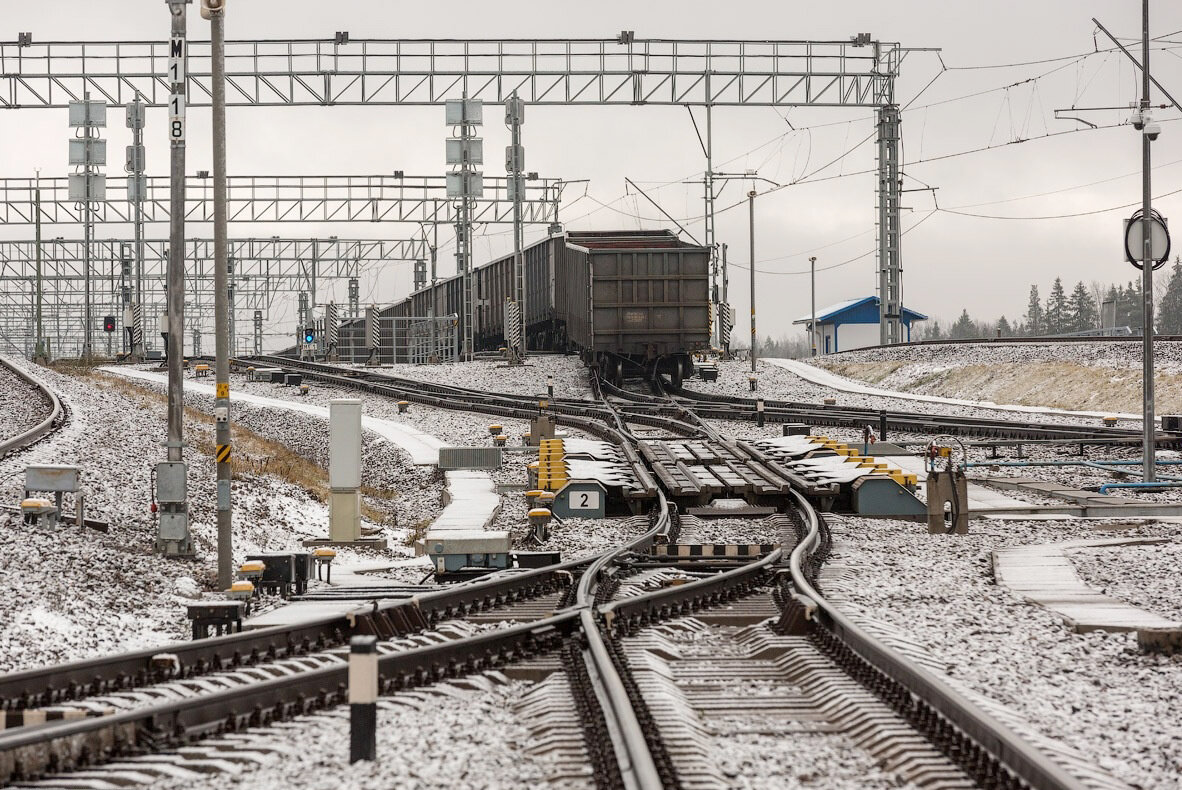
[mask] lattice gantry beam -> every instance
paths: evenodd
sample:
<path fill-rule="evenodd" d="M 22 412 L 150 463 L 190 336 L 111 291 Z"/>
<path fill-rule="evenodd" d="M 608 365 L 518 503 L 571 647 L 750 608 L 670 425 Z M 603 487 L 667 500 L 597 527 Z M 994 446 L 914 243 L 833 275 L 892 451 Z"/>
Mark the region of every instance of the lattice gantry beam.
<path fill-rule="evenodd" d="M 461 96 L 500 104 L 515 90 L 526 103 L 538 105 L 615 105 L 814 106 L 875 107 L 891 104 L 902 51 L 898 43 L 854 41 L 774 41 L 618 39 L 461 40 L 275 40 L 226 42 L 227 101 L 231 106 L 426 105 Z M 171 90 L 164 76 L 168 59 L 167 42 L 143 41 L 0 43 L 0 108 L 63 107 L 87 93 L 110 104 L 127 105 L 139 92 L 150 105 L 162 106 Z M 210 42 L 190 41 L 188 99 L 190 107 L 210 104 Z"/>
<path fill-rule="evenodd" d="M 276 238 L 228 239 L 228 255 L 234 264 L 233 276 L 237 282 L 266 278 L 274 291 L 305 289 L 311 266 L 315 265 L 315 276 L 325 279 L 357 277 L 368 268 L 378 264 L 426 259 L 430 257 L 430 247 L 424 239 L 392 240 L 336 239 L 294 239 Z M 45 239 L 41 242 L 42 278 L 48 282 L 83 279 L 84 244 L 80 239 Z M 31 240 L 0 240 L 0 282 L 30 283 L 36 277 L 36 242 Z M 96 279 L 118 278 L 119 266 L 126 257 L 134 266 L 134 243 L 129 240 L 99 239 L 91 242 L 91 260 L 97 270 Z M 186 277 L 192 280 L 213 279 L 213 239 L 186 239 L 185 247 Z M 146 239 L 144 243 L 144 277 L 150 279 L 163 279 L 167 262 L 168 239 Z"/>
<path fill-rule="evenodd" d="M 228 218 L 230 222 L 456 222 L 456 211 L 447 195 L 444 175 L 400 179 L 393 176 L 242 176 L 227 177 Z M 82 224 L 85 214 L 82 204 L 70 199 L 67 178 L 40 178 L 42 224 Z M 35 222 L 35 180 L 27 178 L 0 179 L 0 224 L 27 225 Z M 557 179 L 528 180 L 523 208 L 526 223 L 553 222 L 565 183 Z M 506 177 L 484 177 L 484 196 L 475 200 L 474 221 L 478 223 L 512 223 L 514 203 L 507 197 Z M 127 178 L 108 178 L 105 199 L 92 203 L 95 223 L 131 223 L 135 217 L 134 205 L 128 201 Z M 212 180 L 190 177 L 186 184 L 186 222 L 213 222 Z M 145 222 L 168 222 L 170 181 L 168 177 L 147 177 L 143 214 Z"/>

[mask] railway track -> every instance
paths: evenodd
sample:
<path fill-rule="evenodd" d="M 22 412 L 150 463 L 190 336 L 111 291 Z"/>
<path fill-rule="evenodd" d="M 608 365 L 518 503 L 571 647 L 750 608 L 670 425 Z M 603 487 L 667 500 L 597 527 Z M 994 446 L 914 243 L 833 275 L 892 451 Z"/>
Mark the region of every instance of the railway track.
<path fill-rule="evenodd" d="M 931 435 L 950 435 L 992 439 L 1039 441 L 1080 442 L 1091 444 L 1140 444 L 1141 438 L 1139 430 L 1016 420 L 1007 420 L 841 406 L 828 406 L 763 398 L 764 419 L 769 422 L 803 422 L 815 425 L 856 428 L 870 426 L 877 429 L 885 418 L 887 430 L 892 432 Z M 752 421 L 757 418 L 757 399 L 725 395 L 709 395 L 667 384 L 668 390 L 678 401 L 704 417 Z M 1180 440 L 1178 436 L 1159 432 L 1159 442 L 1162 447 L 1172 446 Z"/>
<path fill-rule="evenodd" d="M 1112 342 L 1142 342 L 1142 335 L 1112 335 L 1114 336 L 1062 337 L 1021 337 L 924 340 L 875 346 L 870 348 L 902 348 L 922 346 L 981 344 L 986 345 L 1079 343 Z M 1175 342 L 1182 341 L 1182 335 L 1167 335 L 1155 334 L 1154 341 Z M 848 350 L 850 351 L 868 350 L 864 348 Z"/>
<path fill-rule="evenodd" d="M 48 414 L 41 420 L 29 428 L 12 436 L 0 438 L 0 460 L 11 454 L 27 449 L 62 427 L 68 418 L 68 412 L 54 391 L 38 379 L 0 356 L 0 365 L 31 387 L 48 406 Z"/>
<path fill-rule="evenodd" d="M 169 649 L 171 656 L 145 651 L 0 678 L 0 704 L 13 711 L 96 696 L 149 683 L 210 680 L 219 671 L 246 678 L 232 688 L 210 689 L 174 700 L 141 698 L 133 709 L 0 732 L 0 781 L 31 781 L 44 774 L 97 764 L 128 754 L 178 747 L 206 737 L 225 744 L 232 733 L 307 713 L 328 710 L 346 699 L 347 669 L 338 652 L 348 633 L 375 633 L 388 642 L 378 662 L 384 695 L 545 658 L 563 673 L 551 705 L 570 695 L 570 707 L 579 712 L 585 754 L 599 787 L 686 787 L 703 777 L 702 752 L 709 739 L 686 740 L 676 712 L 724 717 L 734 710 L 726 685 L 710 688 L 705 680 L 720 667 L 733 678 L 814 689 L 789 700 L 783 694 L 761 702 L 774 720 L 802 726 L 832 712 L 816 702 L 826 689 L 845 694 L 844 705 L 859 712 L 847 725 L 860 728 L 868 742 L 905 722 L 913 728 L 900 747 L 940 786 L 1083 788 L 1084 783 L 944 683 L 933 673 L 912 663 L 841 615 L 816 586 L 816 572 L 828 552 L 828 535 L 812 503 L 793 490 L 785 499 L 782 545 L 745 562 L 681 564 L 651 553 L 662 542 L 677 542 L 681 521 L 658 489 L 649 529 L 636 539 L 592 558 L 517 574 L 504 574 L 407 601 L 379 603 L 348 615 L 298 627 L 224 636 Z M 438 406 L 526 418 L 537 412 L 532 400 L 378 376 L 359 376 L 329 365 L 282 363 L 328 382 Z M 561 420 L 630 448 L 630 422 L 696 437 L 710 432 L 698 416 L 678 420 L 675 415 L 635 414 L 603 402 L 557 401 L 552 405 Z M 458 616 L 502 626 L 466 632 L 452 627 L 451 639 L 432 641 L 426 629 Z M 671 659 L 666 672 L 638 671 L 639 659 L 655 647 Z M 687 634 L 719 655 L 686 658 L 674 643 Z M 798 675 L 767 663 L 769 651 L 798 667 Z M 504 626 L 504 615 L 528 609 L 530 622 Z M 762 631 L 742 632 L 735 615 L 763 622 Z M 307 658 L 301 671 L 272 672 L 266 668 Z M 697 410 L 677 405 L 683 418 Z"/>

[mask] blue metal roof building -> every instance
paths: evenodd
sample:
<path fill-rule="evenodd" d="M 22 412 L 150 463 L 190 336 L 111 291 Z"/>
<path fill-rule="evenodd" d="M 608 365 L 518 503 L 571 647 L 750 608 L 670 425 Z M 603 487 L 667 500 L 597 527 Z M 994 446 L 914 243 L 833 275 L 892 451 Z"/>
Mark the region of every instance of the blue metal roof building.
<path fill-rule="evenodd" d="M 828 354 L 840 351 L 879 345 L 879 299 L 876 295 L 862 298 L 848 300 L 816 310 L 818 333 L 818 352 Z M 904 307 L 901 320 L 904 328 L 904 340 L 908 343 L 911 339 L 911 326 L 914 322 L 927 320 L 928 316 Z M 812 320 L 811 314 L 793 321 L 794 325 L 806 325 L 806 332 Z"/>

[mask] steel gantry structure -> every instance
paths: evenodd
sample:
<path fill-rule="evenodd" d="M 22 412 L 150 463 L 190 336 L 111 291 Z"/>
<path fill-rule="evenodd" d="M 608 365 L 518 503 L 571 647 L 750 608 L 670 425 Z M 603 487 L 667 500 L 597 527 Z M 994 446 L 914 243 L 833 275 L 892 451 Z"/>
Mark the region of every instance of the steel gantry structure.
<path fill-rule="evenodd" d="M 595 39 L 354 39 L 345 31 L 325 39 L 238 40 L 225 42 L 227 102 L 230 106 L 434 105 L 461 96 L 499 104 L 515 92 L 527 105 L 653 105 L 700 107 L 864 107 L 876 110 L 878 135 L 877 226 L 882 335 L 887 342 L 901 340 L 901 280 L 899 150 L 899 112 L 894 85 L 908 49 L 861 34 L 844 41 L 644 39 L 627 30 L 615 37 Z M 163 41 L 33 42 L 30 37 L 0 45 L 0 108 L 61 107 L 85 94 L 121 105 L 139 97 L 158 107 L 168 100 L 171 88 L 164 75 L 169 53 Z M 212 96 L 210 42 L 189 42 L 186 100 L 190 106 L 208 105 Z M 709 242 L 714 242 L 712 152 L 707 145 L 707 220 Z M 718 292 L 717 244 L 714 244 L 714 299 Z M 711 114 L 707 112 L 707 140 L 711 140 Z"/>
<path fill-rule="evenodd" d="M 234 223 L 371 223 L 410 222 L 422 226 L 454 223 L 458 217 L 453 203 L 446 196 L 446 177 L 393 175 L 241 176 L 227 178 L 228 220 Z M 170 219 L 171 178 L 139 176 L 140 201 L 133 201 L 132 179 L 109 181 L 103 195 L 87 206 L 70 199 L 68 178 L 0 178 L 0 225 L 21 226 L 135 225 L 137 234 L 146 223 L 167 223 Z M 117 238 L 86 246 L 84 242 L 59 240 L 55 247 L 62 255 L 55 257 L 46 252 L 50 242 L 41 245 L 43 256 L 48 258 L 45 282 L 76 281 L 79 287 L 47 292 L 41 306 L 50 326 L 85 333 L 88 283 L 98 282 L 96 301 L 110 311 L 117 303 L 109 297 L 120 290 L 120 267 L 112 263 L 126 258 L 126 247 Z M 341 258 L 377 262 L 398 260 L 435 261 L 436 247 L 422 239 L 404 241 L 347 242 L 366 248 L 356 253 L 340 253 L 345 242 L 311 241 L 310 246 L 322 245 L 320 259 Z M 527 178 L 521 204 L 525 223 L 556 223 L 565 183 L 555 178 Z M 24 337 L 23 325 L 35 311 L 19 278 L 0 276 L 0 324 L 8 337 Z M 168 245 L 161 240 L 156 248 L 134 256 L 132 283 L 133 303 L 144 305 L 130 316 L 135 338 L 147 339 L 156 297 L 143 291 L 143 273 L 159 260 L 159 251 Z M 482 197 L 472 202 L 472 221 L 483 224 L 513 223 L 515 202 L 507 195 L 507 178 L 489 177 Z M 184 197 L 186 223 L 212 223 L 214 198 L 207 177 L 187 178 Z M 241 250 L 243 245 L 271 244 L 265 240 L 234 240 L 231 253 L 241 260 L 260 259 L 282 261 L 287 251 Z M 206 244 L 186 251 L 186 268 L 211 266 L 212 248 Z M 85 262 L 87 248 L 98 264 L 89 277 L 70 271 L 75 257 Z M 352 289 L 356 275 L 320 270 L 322 281 L 348 277 Z M 62 343 L 60 334 L 55 348 L 60 353 L 73 350 L 73 343 Z M 315 252 L 299 251 L 300 260 L 316 260 Z M 268 288 L 266 306 L 257 308 L 265 311 L 276 289 Z M 0 242 L 6 252 L 17 242 Z M 315 307 L 315 289 L 308 289 Z"/>
<path fill-rule="evenodd" d="M 246 336 L 233 331 L 240 316 L 268 320 L 276 295 L 299 293 L 314 307 L 325 282 L 349 281 L 347 300 L 341 307 L 344 315 L 361 315 L 360 278 L 376 267 L 393 263 L 427 260 L 432 250 L 425 239 L 389 240 L 343 239 L 334 237 L 301 239 L 273 237 L 228 239 L 228 261 L 232 336 L 245 341 Z M 85 283 L 83 240 L 52 238 L 42 240 L 39 276 L 36 240 L 0 240 L 0 334 L 6 341 L 6 350 L 27 354 L 37 339 L 27 317 L 33 313 L 36 288 L 40 289 L 52 351 L 57 355 L 79 353 L 84 317 L 81 296 Z M 95 308 L 100 315 L 114 315 L 122 328 L 134 283 L 132 242 L 124 239 L 96 239 L 91 243 L 91 259 L 105 288 L 96 289 Z M 196 337 L 212 332 L 214 295 L 213 242 L 212 238 L 189 238 L 184 244 L 187 313 L 195 319 L 188 322 Z M 166 311 L 165 287 L 169 240 L 148 238 L 144 242 L 144 298 L 140 320 L 127 326 L 143 327 L 145 348 L 156 349 L 158 317 Z M 123 348 L 120 340 L 113 350 Z"/>
<path fill-rule="evenodd" d="M 380 175 L 256 176 L 243 175 L 227 177 L 228 222 L 272 223 L 277 222 L 399 222 L 451 224 L 457 220 L 452 203 L 446 196 L 445 176 L 401 177 Z M 41 224 L 84 224 L 86 217 L 83 208 L 69 197 L 68 178 L 0 178 L 0 225 L 31 225 L 37 220 L 35 191 L 39 186 Z M 522 205 L 526 223 L 554 222 L 565 184 L 560 179 L 540 178 L 528 181 Z M 512 223 L 514 202 L 507 196 L 506 177 L 485 177 L 483 197 L 475 200 L 472 221 L 478 224 Z M 129 200 L 126 180 L 110 179 L 103 198 L 92 202 L 91 215 L 94 223 L 134 223 L 136 205 Z M 188 178 L 185 193 L 185 222 L 213 222 L 213 199 L 210 179 Z M 169 222 L 169 177 L 141 177 L 147 188 L 141 211 L 144 222 Z"/>

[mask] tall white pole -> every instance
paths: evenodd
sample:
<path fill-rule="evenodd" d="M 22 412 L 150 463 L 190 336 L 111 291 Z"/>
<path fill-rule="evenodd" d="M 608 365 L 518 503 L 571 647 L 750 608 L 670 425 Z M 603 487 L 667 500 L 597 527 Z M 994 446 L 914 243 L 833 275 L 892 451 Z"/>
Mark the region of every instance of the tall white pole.
<path fill-rule="evenodd" d="M 811 305 L 810 339 L 811 357 L 817 357 L 817 334 L 815 288 L 815 269 L 816 257 L 810 257 Z"/>
<path fill-rule="evenodd" d="M 748 192 L 749 206 L 749 228 L 750 250 L 749 268 L 750 280 L 750 322 L 751 344 L 750 358 L 751 372 L 756 373 L 757 352 L 756 347 L 756 314 L 755 261 L 754 212 L 754 199 L 757 192 L 753 189 Z"/>
<path fill-rule="evenodd" d="M 1142 228 L 1143 240 L 1142 262 L 1143 298 L 1143 481 L 1150 482 L 1155 481 L 1155 439 L 1154 340 L 1153 269 L 1152 250 L 1151 143 L 1149 135 L 1142 132 L 1143 182 Z M 1142 93 L 1140 108 L 1143 119 L 1149 111 L 1150 101 L 1150 87 L 1149 0 L 1143 0 L 1142 75 Z"/>

